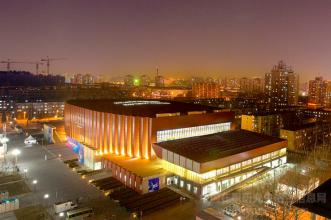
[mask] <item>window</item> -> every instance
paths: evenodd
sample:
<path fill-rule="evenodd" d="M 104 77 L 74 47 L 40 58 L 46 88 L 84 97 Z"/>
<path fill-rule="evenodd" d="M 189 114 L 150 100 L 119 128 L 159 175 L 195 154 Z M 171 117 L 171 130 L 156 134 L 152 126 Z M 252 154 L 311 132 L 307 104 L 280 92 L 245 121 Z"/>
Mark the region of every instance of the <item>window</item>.
<path fill-rule="evenodd" d="M 221 123 L 208 125 L 192 127 L 188 128 L 175 129 L 169 130 L 157 131 L 157 142 L 160 142 L 170 140 L 178 139 L 182 138 L 198 136 L 211 134 L 219 132 L 226 131 L 230 130 L 231 123 L 229 122 L 227 123 Z"/>
<path fill-rule="evenodd" d="M 253 163 L 256 163 L 261 161 L 261 156 L 260 156 L 253 158 Z"/>
<path fill-rule="evenodd" d="M 180 182 L 180 187 L 184 187 L 184 181 L 182 179 Z"/>
<path fill-rule="evenodd" d="M 247 166 L 251 164 L 251 160 L 247 160 L 242 162 L 242 167 L 243 167 Z"/>
<path fill-rule="evenodd" d="M 232 171 L 237 170 L 241 168 L 241 164 L 239 163 L 235 164 L 234 164 L 230 166 L 230 171 Z"/>
<path fill-rule="evenodd" d="M 191 191 L 191 184 L 187 184 L 187 190 L 190 191 Z"/>
<path fill-rule="evenodd" d="M 262 156 L 262 160 L 265 160 L 269 158 L 270 156 L 270 154 L 266 154 Z"/>
<path fill-rule="evenodd" d="M 174 182 L 177 186 L 178 182 L 178 178 L 176 177 L 174 177 Z"/>
<path fill-rule="evenodd" d="M 198 190 L 197 188 L 198 187 L 193 187 L 193 191 L 196 195 Z"/>

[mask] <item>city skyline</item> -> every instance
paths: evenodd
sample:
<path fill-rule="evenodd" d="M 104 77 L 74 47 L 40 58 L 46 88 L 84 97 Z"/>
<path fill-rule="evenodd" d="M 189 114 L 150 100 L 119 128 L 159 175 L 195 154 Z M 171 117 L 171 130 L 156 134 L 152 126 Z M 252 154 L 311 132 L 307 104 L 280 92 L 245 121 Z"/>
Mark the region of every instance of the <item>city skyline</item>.
<path fill-rule="evenodd" d="M 262 76 L 272 68 L 279 60 L 283 60 L 299 74 L 301 82 L 306 82 L 316 76 L 322 76 L 327 80 L 330 75 L 331 65 L 328 61 L 331 49 L 328 43 L 331 33 L 327 25 L 331 18 L 329 11 L 331 4 L 326 1 L 313 2 L 309 1 L 280 1 L 276 2 L 244 1 L 229 2 L 225 1 L 210 1 L 206 4 L 198 1 L 180 2 L 150 1 L 129 2 L 101 1 L 96 2 L 82 1 L 55 1 L 57 2 L 33 0 L 29 2 L 11 1 L 2 3 L 0 25 L 5 28 L 0 45 L 2 53 L 0 60 L 37 61 L 46 57 L 64 57 L 68 59 L 51 63 L 51 72 L 63 74 L 82 73 L 103 74 L 112 77 L 130 74 L 154 74 L 157 65 L 163 74 L 176 77 L 204 76 L 223 77 Z M 34 72 L 34 65 L 13 65 L 13 69 L 26 69 Z M 0 69 L 5 71 L 6 65 L 2 64 Z M 41 69 L 45 71 L 45 64 Z"/>

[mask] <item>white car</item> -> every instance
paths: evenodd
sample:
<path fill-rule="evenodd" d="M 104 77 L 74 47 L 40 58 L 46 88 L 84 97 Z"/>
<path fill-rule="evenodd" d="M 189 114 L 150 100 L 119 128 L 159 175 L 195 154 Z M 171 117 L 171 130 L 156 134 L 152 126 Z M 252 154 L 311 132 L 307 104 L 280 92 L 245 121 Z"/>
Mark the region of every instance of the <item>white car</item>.
<path fill-rule="evenodd" d="M 265 203 L 265 207 L 271 209 L 275 210 L 276 209 L 278 208 L 277 203 L 273 202 L 272 200 L 268 199 Z"/>
<path fill-rule="evenodd" d="M 24 144 L 29 145 L 37 144 L 37 140 L 30 135 L 29 137 L 24 140 Z"/>

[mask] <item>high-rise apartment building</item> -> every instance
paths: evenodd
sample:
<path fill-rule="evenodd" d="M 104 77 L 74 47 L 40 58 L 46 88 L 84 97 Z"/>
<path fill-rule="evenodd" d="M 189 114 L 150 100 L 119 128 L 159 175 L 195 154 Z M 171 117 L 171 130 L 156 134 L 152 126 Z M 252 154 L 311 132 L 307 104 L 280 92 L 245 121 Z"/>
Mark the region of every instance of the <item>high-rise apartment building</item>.
<path fill-rule="evenodd" d="M 323 78 L 321 77 L 317 77 L 313 80 L 311 80 L 309 81 L 308 100 L 310 105 L 319 106 L 317 107 L 326 106 L 327 102 L 327 81 L 323 80 Z"/>
<path fill-rule="evenodd" d="M 326 107 L 331 107 L 331 81 L 327 81 L 326 92 Z"/>
<path fill-rule="evenodd" d="M 298 76 L 295 72 L 282 61 L 281 60 L 278 64 L 273 67 L 270 73 L 265 73 L 265 88 L 266 100 L 268 104 L 279 106 L 297 105 L 298 101 L 298 80 L 299 82 Z"/>
<path fill-rule="evenodd" d="M 218 83 L 212 80 L 195 80 L 192 84 L 192 96 L 195 98 L 203 98 L 207 99 L 212 98 L 219 98 L 219 94 L 220 90 L 219 85 Z"/>
<path fill-rule="evenodd" d="M 85 85 L 97 83 L 97 81 L 96 77 L 89 74 L 74 74 L 70 80 L 70 83 L 75 84 L 81 84 Z"/>
<path fill-rule="evenodd" d="M 240 92 L 244 93 L 255 94 L 262 93 L 264 88 L 263 89 L 264 85 L 263 80 L 260 78 L 250 78 L 244 77 L 239 79 Z"/>

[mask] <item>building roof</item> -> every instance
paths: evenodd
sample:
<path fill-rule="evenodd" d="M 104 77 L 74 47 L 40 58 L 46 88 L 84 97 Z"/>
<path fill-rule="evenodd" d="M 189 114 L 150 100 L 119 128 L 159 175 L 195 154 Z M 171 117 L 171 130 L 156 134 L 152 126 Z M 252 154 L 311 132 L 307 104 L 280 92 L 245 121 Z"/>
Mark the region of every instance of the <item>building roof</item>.
<path fill-rule="evenodd" d="M 331 125 L 328 123 L 320 123 L 312 122 L 314 123 L 299 124 L 295 124 L 287 126 L 286 125 L 283 129 L 282 127 L 283 130 L 296 131 L 304 129 L 312 128 L 320 126 L 321 127 L 328 127 Z"/>
<path fill-rule="evenodd" d="M 152 100 L 126 100 L 104 99 L 99 99 L 89 100 L 70 100 L 66 103 L 73 105 L 84 108 L 92 110 L 101 112 L 105 112 L 124 115 L 129 115 L 147 117 L 154 117 L 158 114 L 169 113 L 179 113 L 183 115 L 187 114 L 188 112 L 199 111 L 213 112 L 215 110 L 219 110 L 219 108 L 214 107 L 188 103 L 172 101 Z"/>
<path fill-rule="evenodd" d="M 281 176 L 278 182 L 281 184 L 302 190 L 307 190 L 310 186 L 312 182 L 311 179 L 313 179 L 313 178 L 307 175 L 301 174 L 300 172 L 288 171 L 283 175 Z"/>
<path fill-rule="evenodd" d="M 234 131 L 228 131 L 209 135 L 186 138 L 175 140 L 156 143 L 156 145 L 190 159 L 198 162 L 202 163 L 219 159 L 225 157 L 244 152 L 276 143 L 285 141 L 282 139 L 278 138 L 264 135 L 257 133 L 244 130 L 238 130 Z"/>
<path fill-rule="evenodd" d="M 300 130 L 305 129 L 311 128 L 316 126 L 316 123 L 309 123 L 307 124 L 294 124 L 287 126 L 286 125 L 283 129 L 282 127 L 283 130 L 296 131 Z"/>
<path fill-rule="evenodd" d="M 329 179 L 311 192 L 306 195 L 294 204 L 296 207 L 304 209 L 310 212 L 330 219 L 331 217 L 331 179 Z"/>
<path fill-rule="evenodd" d="M 160 159 L 152 160 L 133 158 L 123 156 L 119 156 L 111 154 L 107 154 L 109 155 L 103 155 L 103 157 L 107 159 L 129 171 L 141 177 L 148 177 L 158 175 L 162 175 L 166 173 L 168 172 L 162 168 L 162 162 Z"/>

